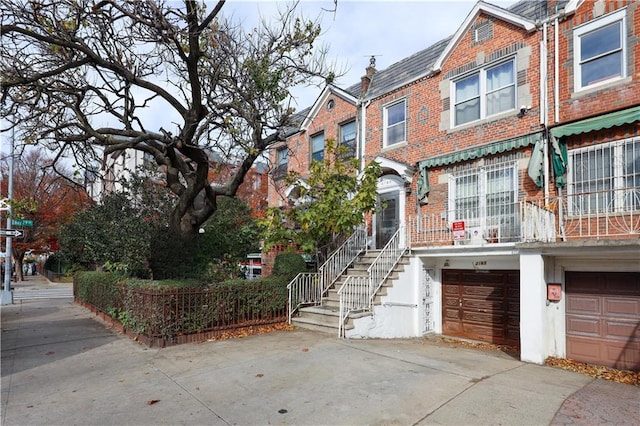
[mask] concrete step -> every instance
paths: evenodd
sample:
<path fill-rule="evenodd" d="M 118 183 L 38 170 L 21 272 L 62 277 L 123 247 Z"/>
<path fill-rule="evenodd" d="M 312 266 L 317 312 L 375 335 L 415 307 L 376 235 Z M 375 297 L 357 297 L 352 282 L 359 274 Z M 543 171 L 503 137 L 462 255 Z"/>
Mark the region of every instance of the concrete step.
<path fill-rule="evenodd" d="M 299 316 L 292 318 L 292 324 L 303 328 L 337 334 L 338 330 L 339 316 L 339 308 L 323 306 L 307 307 L 299 309 Z M 355 312 L 351 313 L 345 324 L 345 329 L 349 330 L 353 328 L 353 320 L 359 318 L 372 315 L 367 310 L 360 312 Z"/>

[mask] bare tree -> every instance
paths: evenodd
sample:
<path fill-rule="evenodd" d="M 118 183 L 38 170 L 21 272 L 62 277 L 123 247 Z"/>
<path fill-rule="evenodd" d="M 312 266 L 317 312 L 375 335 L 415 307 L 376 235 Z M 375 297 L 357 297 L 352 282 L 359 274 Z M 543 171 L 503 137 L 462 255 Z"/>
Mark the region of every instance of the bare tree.
<path fill-rule="evenodd" d="M 183 236 L 193 235 L 216 208 L 216 197 L 234 195 L 254 161 L 282 137 L 283 129 L 290 125 L 292 113 L 290 89 L 302 83 L 330 81 L 335 77 L 333 67 L 325 62 L 327 49 L 314 47 L 320 32 L 319 22 L 296 17 L 296 3 L 281 10 L 278 19 L 247 31 L 225 19 L 221 14 L 225 1 L 219 0 L 209 12 L 205 4 L 194 1 L 129 0 L 33 0 L 1 2 L 0 11 L 2 18 L 0 52 L 1 98 L 3 117 L 16 127 L 25 143 L 41 144 L 57 153 L 56 162 L 65 157 L 73 157 L 78 165 L 84 165 L 121 149 L 135 149 L 151 155 L 165 175 L 165 183 L 178 199 L 169 221 L 172 230 Z M 212 151 L 240 165 L 225 183 L 213 185 L 209 182 L 209 155 Z"/>

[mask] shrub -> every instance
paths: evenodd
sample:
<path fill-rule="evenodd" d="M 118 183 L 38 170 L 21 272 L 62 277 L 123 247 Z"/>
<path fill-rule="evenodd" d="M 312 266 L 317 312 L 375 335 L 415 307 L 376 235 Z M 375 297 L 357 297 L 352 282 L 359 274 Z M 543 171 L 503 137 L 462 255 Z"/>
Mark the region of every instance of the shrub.
<path fill-rule="evenodd" d="M 273 270 L 273 275 L 284 278 L 288 282 L 295 278 L 300 272 L 306 272 L 307 268 L 306 262 L 302 256 L 296 253 L 280 253 L 275 258 Z"/>
<path fill-rule="evenodd" d="M 261 324 L 277 322 L 286 318 L 288 297 L 287 280 L 277 276 L 248 281 L 243 279 L 235 279 L 216 284 L 208 285 L 202 280 L 167 280 L 157 281 L 129 278 L 106 272 L 83 272 L 76 276 L 77 295 L 79 299 L 96 307 L 122 323 L 126 328 L 149 337 L 166 339 L 170 340 L 181 334 L 191 334 L 210 330 L 235 328 L 253 324 Z"/>
<path fill-rule="evenodd" d="M 88 271 L 77 273 L 74 279 L 74 294 L 82 301 L 106 313 L 110 313 L 119 308 L 122 304 L 122 296 L 118 290 L 117 284 L 123 278 L 120 274 L 104 272 Z"/>

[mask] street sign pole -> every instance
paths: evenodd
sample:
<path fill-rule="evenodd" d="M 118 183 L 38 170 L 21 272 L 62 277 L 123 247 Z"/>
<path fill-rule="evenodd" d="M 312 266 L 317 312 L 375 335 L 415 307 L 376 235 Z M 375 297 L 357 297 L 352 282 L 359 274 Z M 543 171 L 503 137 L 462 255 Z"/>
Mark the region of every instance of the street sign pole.
<path fill-rule="evenodd" d="M 8 235 L 6 239 L 5 269 L 4 284 L 4 288 L 0 295 L 0 305 L 8 305 L 13 304 L 13 294 L 11 290 L 11 286 L 12 264 L 11 260 L 12 244 L 12 237 Z M 9 171 L 8 182 L 8 194 L 9 206 L 7 212 L 7 229 L 11 229 L 11 217 L 12 209 L 10 203 L 12 199 L 13 195 L 14 148 L 15 127 L 13 127 L 10 145 Z"/>

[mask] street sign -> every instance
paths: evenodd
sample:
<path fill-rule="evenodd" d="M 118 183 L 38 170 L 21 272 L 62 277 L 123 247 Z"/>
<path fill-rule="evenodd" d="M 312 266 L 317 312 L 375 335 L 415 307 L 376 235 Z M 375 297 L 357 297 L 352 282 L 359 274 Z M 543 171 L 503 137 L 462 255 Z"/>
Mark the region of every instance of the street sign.
<path fill-rule="evenodd" d="M 18 237 L 18 238 L 23 236 L 23 231 L 21 230 L 7 229 L 0 229 L 0 236 L 11 237 Z"/>
<path fill-rule="evenodd" d="M 19 227 L 33 227 L 33 220 L 23 219 L 13 219 L 12 222 L 12 226 Z"/>

